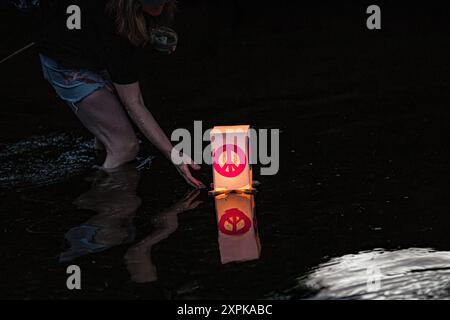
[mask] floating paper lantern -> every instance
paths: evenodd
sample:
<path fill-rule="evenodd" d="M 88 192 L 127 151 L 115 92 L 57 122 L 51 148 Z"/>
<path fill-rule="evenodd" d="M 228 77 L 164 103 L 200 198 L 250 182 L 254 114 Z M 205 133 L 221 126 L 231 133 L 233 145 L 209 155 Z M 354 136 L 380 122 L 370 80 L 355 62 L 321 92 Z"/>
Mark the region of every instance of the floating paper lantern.
<path fill-rule="evenodd" d="M 218 225 L 219 233 L 219 244 L 221 259 L 222 264 L 233 262 L 241 262 L 259 259 L 261 251 L 261 247 L 256 225 L 254 195 L 250 194 L 236 193 L 230 193 L 228 194 L 222 194 L 215 197 L 215 201 Z"/>
<path fill-rule="evenodd" d="M 211 141 L 213 164 L 214 191 L 218 193 L 223 192 L 231 191 L 248 190 L 252 190 L 252 172 L 250 162 L 250 126 L 245 125 L 243 126 L 230 126 L 214 127 L 211 133 Z"/>

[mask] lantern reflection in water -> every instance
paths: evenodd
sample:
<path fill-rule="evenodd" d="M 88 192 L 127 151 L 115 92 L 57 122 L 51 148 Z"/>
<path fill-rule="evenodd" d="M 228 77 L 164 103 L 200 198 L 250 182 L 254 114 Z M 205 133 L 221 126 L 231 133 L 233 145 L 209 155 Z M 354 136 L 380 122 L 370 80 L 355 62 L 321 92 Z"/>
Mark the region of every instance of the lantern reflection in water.
<path fill-rule="evenodd" d="M 221 257 L 221 262 L 224 264 L 232 262 L 241 262 L 259 259 L 261 252 L 261 247 L 256 224 L 255 207 L 254 194 L 232 193 L 228 194 L 222 194 L 215 197 L 215 202 L 219 233 L 219 245 Z"/>

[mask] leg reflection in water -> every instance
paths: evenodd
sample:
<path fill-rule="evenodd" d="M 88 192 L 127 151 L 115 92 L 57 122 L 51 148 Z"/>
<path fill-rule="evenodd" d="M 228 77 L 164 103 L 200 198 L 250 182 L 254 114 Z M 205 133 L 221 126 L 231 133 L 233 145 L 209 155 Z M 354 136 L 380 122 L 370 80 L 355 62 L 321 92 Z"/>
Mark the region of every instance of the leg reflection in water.
<path fill-rule="evenodd" d="M 64 235 L 71 247 L 60 255 L 58 260 L 62 263 L 66 263 L 83 256 L 104 251 L 110 248 L 135 241 L 135 228 L 132 222 L 138 209 L 141 205 L 141 199 L 136 195 L 140 174 L 136 167 L 130 164 L 113 170 L 100 170 L 90 190 L 79 197 L 74 203 L 78 208 L 96 211 L 96 215 L 81 225 L 71 229 Z M 156 269 L 152 262 L 151 255 L 151 250 L 154 245 L 170 236 L 178 227 L 178 214 L 195 208 L 202 202 L 197 200 L 200 190 L 194 190 L 174 205 L 154 217 L 155 231 L 147 237 L 130 248 L 125 255 L 125 263 L 133 281 L 140 283 L 152 282 L 157 280 Z"/>
<path fill-rule="evenodd" d="M 90 190 L 79 197 L 74 203 L 78 208 L 96 211 L 96 215 L 81 225 L 73 228 L 68 231 L 65 236 L 70 245 L 70 249 L 60 255 L 59 260 L 62 263 L 69 262 L 82 256 L 103 251 L 115 246 L 133 242 L 135 235 L 135 229 L 133 223 L 133 219 L 137 210 L 141 204 L 141 199 L 136 195 L 136 191 L 141 173 L 134 166 L 130 164 L 114 170 L 102 171 L 98 172 Z"/>
<path fill-rule="evenodd" d="M 152 282 L 157 280 L 157 273 L 151 257 L 151 250 L 153 246 L 171 235 L 178 227 L 178 214 L 186 211 L 194 209 L 203 202 L 196 200 L 200 193 L 200 190 L 194 190 L 173 206 L 160 213 L 155 217 L 156 231 L 129 249 L 125 256 L 125 261 L 127 268 L 130 273 L 132 281 L 139 283 L 145 283 Z"/>

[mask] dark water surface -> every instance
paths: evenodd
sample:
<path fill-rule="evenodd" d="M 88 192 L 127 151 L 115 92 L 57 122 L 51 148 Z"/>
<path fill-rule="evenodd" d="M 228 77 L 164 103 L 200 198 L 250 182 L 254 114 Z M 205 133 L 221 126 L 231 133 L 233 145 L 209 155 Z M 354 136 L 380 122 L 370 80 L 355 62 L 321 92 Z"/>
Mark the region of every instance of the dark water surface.
<path fill-rule="evenodd" d="M 238 6 L 240 14 L 233 22 L 214 19 L 218 10 L 203 0 L 185 5 L 178 25 L 183 41 L 174 57 L 168 58 L 149 53 L 152 58 L 142 66 L 142 86 L 148 104 L 167 132 L 179 127 L 191 129 L 193 120 L 203 120 L 205 129 L 215 125 L 248 123 L 257 128 L 279 128 L 281 132 L 280 172 L 275 176 L 260 176 L 256 167 L 255 178 L 261 182 L 252 212 L 252 198 L 233 199 L 248 218 L 243 220 L 248 232 L 231 238 L 219 233 L 215 198 L 191 192 L 174 170 L 148 143 L 143 142 L 140 161 L 152 157 L 140 171 L 131 166 L 115 173 L 102 173 L 91 168 L 99 159 L 93 149 L 92 137 L 84 131 L 66 106 L 59 103 L 41 77 L 36 52 L 31 51 L 1 69 L 9 78 L 1 80 L 0 139 L 0 270 L 0 298 L 41 298 L 240 299 L 450 299 L 449 187 L 448 183 L 449 153 L 450 52 L 448 19 L 444 8 L 413 8 L 406 14 L 402 8 L 386 13 L 386 30 L 370 35 L 360 28 L 359 7 L 330 8 L 319 6 L 279 22 L 262 8 L 263 24 L 247 5 Z M 73 293 L 66 289 L 66 267 L 74 263 L 82 268 L 82 291 Z M 212 169 L 206 165 L 198 175 L 207 184 L 211 183 Z M 194 22 L 187 18 L 200 12 L 211 12 Z M 232 231 L 233 219 L 223 225 Z M 19 43 L 18 37 L 12 37 L 11 47 Z M 9 52 L 11 48 L 2 47 L 0 52 Z"/>

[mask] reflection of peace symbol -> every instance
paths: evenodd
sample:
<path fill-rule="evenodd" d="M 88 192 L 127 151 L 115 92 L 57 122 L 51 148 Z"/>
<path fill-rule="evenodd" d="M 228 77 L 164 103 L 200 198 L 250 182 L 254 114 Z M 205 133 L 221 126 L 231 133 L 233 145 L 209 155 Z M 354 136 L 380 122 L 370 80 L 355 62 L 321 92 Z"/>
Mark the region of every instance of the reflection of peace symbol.
<path fill-rule="evenodd" d="M 231 178 L 239 176 L 244 170 L 247 162 L 245 154 L 240 148 L 236 145 L 227 144 L 220 147 L 214 152 L 214 169 L 221 175 L 225 177 Z"/>
<path fill-rule="evenodd" d="M 246 233 L 250 230 L 252 223 L 251 221 L 243 212 L 236 208 L 225 210 L 225 214 L 221 218 L 219 222 L 219 228 L 221 232 L 227 235 L 242 235 Z"/>

